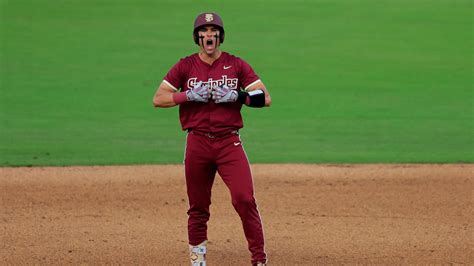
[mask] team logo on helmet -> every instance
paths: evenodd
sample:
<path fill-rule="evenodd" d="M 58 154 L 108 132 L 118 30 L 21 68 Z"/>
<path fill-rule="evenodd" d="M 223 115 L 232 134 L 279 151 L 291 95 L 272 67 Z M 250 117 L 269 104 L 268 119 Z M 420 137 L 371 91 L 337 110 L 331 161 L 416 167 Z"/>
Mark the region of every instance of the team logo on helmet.
<path fill-rule="evenodd" d="M 213 14 L 206 14 L 205 17 L 206 22 L 210 22 L 214 20 Z"/>

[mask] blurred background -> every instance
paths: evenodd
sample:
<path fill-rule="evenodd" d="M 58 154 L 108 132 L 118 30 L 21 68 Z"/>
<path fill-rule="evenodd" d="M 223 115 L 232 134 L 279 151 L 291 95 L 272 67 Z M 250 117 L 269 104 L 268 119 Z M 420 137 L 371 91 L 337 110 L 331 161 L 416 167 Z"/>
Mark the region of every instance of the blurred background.
<path fill-rule="evenodd" d="M 36 165 L 84 165 L 182 163 L 185 133 L 181 131 L 177 108 L 153 109 L 152 98 L 167 71 L 181 58 L 199 51 L 192 39 L 193 21 L 198 12 L 218 12 L 224 20 L 226 40 L 221 49 L 247 60 L 260 76 L 272 94 L 273 106 L 262 109 L 243 108 L 245 126 L 241 132 L 247 154 L 252 163 L 300 162 L 305 163 L 377 163 L 406 162 L 453 163 L 474 161 L 473 128 L 473 2 L 469 0 L 402 0 L 264 1 L 252 0 L 233 1 L 57 0 L 0 0 L 0 166 Z"/>

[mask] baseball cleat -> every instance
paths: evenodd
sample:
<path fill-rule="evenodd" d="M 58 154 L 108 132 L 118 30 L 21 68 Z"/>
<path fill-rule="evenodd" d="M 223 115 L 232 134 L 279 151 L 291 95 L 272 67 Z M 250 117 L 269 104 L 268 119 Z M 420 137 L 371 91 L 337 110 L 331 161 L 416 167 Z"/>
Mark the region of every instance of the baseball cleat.
<path fill-rule="evenodd" d="M 205 241 L 200 244 L 196 246 L 189 246 L 191 266 L 206 266 L 206 255 L 207 249 L 206 247 L 207 241 Z"/>

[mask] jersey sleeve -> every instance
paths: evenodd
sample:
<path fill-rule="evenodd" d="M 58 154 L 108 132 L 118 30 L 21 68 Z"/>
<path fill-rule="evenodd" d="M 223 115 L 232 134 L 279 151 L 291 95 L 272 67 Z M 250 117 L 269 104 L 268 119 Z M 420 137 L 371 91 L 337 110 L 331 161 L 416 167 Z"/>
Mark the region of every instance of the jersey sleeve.
<path fill-rule="evenodd" d="M 242 59 L 239 58 L 240 62 L 239 80 L 241 80 L 241 84 L 242 88 L 246 91 L 249 87 L 259 82 L 260 82 L 260 80 L 259 76 L 255 73 L 253 69 L 247 62 Z"/>
<path fill-rule="evenodd" d="M 182 83 L 184 70 L 184 60 L 181 60 L 175 64 L 169 71 L 165 76 L 162 80 L 177 92 L 180 88 Z"/>

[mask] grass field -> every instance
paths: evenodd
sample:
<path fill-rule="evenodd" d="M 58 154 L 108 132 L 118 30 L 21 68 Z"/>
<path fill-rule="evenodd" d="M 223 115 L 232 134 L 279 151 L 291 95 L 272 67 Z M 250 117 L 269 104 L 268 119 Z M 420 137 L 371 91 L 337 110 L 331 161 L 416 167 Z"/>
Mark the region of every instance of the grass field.
<path fill-rule="evenodd" d="M 192 41 L 192 23 L 197 13 L 208 10 L 219 12 L 223 17 L 226 29 L 226 41 L 222 48 L 247 60 L 260 75 L 272 94 L 273 107 L 259 110 L 244 108 L 245 127 L 242 132 L 246 150 L 252 162 L 359 163 L 376 162 L 474 162 L 473 123 L 473 5 L 471 0 L 450 1 L 446 0 L 380 1 L 369 0 L 305 1 L 188 1 L 66 1 L 0 0 L 0 165 L 68 165 L 178 163 L 182 161 L 185 135 L 180 129 L 177 108 L 153 109 L 152 96 L 168 69 L 180 58 L 197 51 Z"/>

